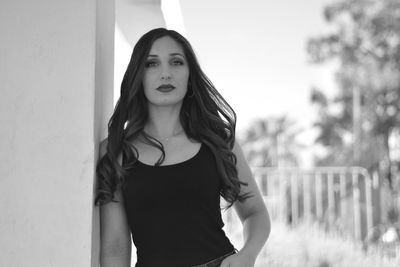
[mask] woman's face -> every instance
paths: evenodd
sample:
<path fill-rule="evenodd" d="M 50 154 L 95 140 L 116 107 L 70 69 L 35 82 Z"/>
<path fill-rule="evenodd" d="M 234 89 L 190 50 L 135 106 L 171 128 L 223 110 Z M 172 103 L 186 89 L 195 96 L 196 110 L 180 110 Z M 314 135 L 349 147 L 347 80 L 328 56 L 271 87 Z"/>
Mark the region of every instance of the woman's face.
<path fill-rule="evenodd" d="M 189 68 L 182 48 L 172 37 L 166 36 L 155 40 L 146 60 L 143 81 L 144 93 L 148 101 L 149 105 L 163 106 L 181 104 L 187 91 L 188 80 L 189 76 Z"/>

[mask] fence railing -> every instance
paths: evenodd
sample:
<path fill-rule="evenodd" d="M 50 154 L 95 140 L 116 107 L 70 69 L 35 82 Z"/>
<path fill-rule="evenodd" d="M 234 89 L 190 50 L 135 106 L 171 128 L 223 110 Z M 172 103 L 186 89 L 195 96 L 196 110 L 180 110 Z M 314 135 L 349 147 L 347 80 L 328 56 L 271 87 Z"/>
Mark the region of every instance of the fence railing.
<path fill-rule="evenodd" d="M 358 240 L 364 240 L 370 229 L 381 221 L 381 210 L 379 198 L 379 177 L 375 175 L 370 175 L 366 169 L 359 167 L 319 167 L 309 170 L 290 168 L 281 169 L 275 168 L 253 168 L 253 173 L 268 208 L 271 217 L 276 220 L 280 220 L 290 224 L 296 225 L 301 221 L 318 221 L 328 228 L 350 233 Z M 226 214 L 227 219 L 231 218 L 232 214 Z"/>

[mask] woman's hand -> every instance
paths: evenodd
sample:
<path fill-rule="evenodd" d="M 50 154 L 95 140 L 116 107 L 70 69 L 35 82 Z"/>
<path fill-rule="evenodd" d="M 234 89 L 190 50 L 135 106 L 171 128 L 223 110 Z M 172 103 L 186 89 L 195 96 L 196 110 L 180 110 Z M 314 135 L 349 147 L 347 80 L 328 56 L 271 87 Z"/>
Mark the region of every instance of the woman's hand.
<path fill-rule="evenodd" d="M 255 258 L 252 257 L 247 255 L 240 252 L 238 252 L 224 259 L 220 266 L 221 267 L 254 267 L 255 263 Z"/>

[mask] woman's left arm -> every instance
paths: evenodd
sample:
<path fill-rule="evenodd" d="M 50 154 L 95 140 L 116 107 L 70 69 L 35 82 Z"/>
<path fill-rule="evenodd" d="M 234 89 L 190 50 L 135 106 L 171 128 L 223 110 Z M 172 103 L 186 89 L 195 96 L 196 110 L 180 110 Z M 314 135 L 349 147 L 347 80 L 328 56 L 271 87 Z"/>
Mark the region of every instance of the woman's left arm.
<path fill-rule="evenodd" d="M 253 267 L 257 257 L 267 240 L 271 230 L 270 218 L 263 199 L 253 176 L 250 168 L 245 158 L 242 149 L 236 140 L 233 151 L 237 159 L 236 168 L 237 166 L 239 180 L 248 184 L 248 186 L 241 186 L 241 194 L 249 192 L 252 196 L 243 202 L 235 201 L 234 207 L 243 225 L 244 246 L 239 252 L 227 258 L 222 262 L 221 267 Z"/>

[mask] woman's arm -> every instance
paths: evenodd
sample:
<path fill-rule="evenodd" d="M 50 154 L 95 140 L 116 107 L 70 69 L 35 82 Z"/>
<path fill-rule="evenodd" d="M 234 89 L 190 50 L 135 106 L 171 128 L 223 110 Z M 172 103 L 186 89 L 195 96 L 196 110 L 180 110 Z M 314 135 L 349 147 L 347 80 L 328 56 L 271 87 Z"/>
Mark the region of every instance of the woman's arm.
<path fill-rule="evenodd" d="M 263 199 L 250 169 L 239 144 L 236 141 L 232 152 L 236 155 L 237 161 L 237 166 L 239 180 L 249 184 L 246 186 L 241 186 L 241 194 L 249 192 L 253 196 L 242 202 L 236 201 L 234 207 L 243 225 L 244 246 L 239 252 L 225 259 L 221 265 L 221 267 L 253 267 L 257 257 L 268 238 L 271 230 L 271 227 L 269 215 Z"/>
<path fill-rule="evenodd" d="M 124 206 L 123 195 L 119 187 L 115 193 L 115 199 L 119 202 L 110 202 L 104 205 L 100 206 L 100 267 L 130 267 L 131 261 L 131 243 L 130 232 L 127 220 Z M 106 142 L 102 141 L 100 148 L 100 159 L 106 152 Z M 118 160 L 121 160 L 119 156 Z"/>

